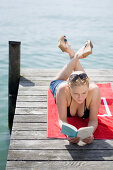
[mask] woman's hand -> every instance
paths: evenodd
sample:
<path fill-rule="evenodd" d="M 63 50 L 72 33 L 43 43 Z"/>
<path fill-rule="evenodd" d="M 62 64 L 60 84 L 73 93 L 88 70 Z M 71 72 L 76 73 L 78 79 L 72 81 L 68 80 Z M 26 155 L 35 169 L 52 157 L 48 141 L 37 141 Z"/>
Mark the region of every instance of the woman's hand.
<path fill-rule="evenodd" d="M 70 143 L 76 143 L 77 144 L 80 140 L 80 138 L 78 137 L 73 137 L 69 138 L 70 137 L 67 138 Z"/>
<path fill-rule="evenodd" d="M 87 144 L 93 143 L 94 137 L 92 136 L 89 137 L 82 140 L 82 141 Z"/>

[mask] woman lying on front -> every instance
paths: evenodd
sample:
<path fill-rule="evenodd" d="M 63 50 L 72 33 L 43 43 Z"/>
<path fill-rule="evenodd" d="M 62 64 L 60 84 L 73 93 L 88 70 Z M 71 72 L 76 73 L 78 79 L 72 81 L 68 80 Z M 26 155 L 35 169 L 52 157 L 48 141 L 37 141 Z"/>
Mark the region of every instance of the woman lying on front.
<path fill-rule="evenodd" d="M 50 88 L 55 98 L 56 103 L 59 115 L 59 123 L 60 127 L 62 126 L 62 122 L 67 122 L 67 117 L 78 116 L 82 118 L 82 119 L 86 119 L 89 118 L 88 126 L 93 126 L 95 131 L 98 125 L 98 123 L 97 114 L 99 109 L 100 103 L 100 93 L 99 89 L 97 85 L 89 82 L 89 78 L 85 72 L 79 61 L 79 59 L 85 58 L 86 57 L 90 54 L 92 53 L 92 46 L 93 48 L 91 41 L 86 42 L 85 46 L 83 47 L 75 54 L 74 51 L 68 43 L 65 36 L 62 36 L 60 40 L 59 41 L 59 46 L 61 50 L 68 53 L 70 57 L 70 61 L 69 62 L 60 72 L 55 78 L 52 82 L 51 80 Z M 76 143 L 80 141 L 80 137 L 75 137 L 71 138 L 68 138 L 69 142 Z M 94 138 L 93 136 L 89 136 L 89 137 L 82 141 L 88 144 L 93 142 Z"/>

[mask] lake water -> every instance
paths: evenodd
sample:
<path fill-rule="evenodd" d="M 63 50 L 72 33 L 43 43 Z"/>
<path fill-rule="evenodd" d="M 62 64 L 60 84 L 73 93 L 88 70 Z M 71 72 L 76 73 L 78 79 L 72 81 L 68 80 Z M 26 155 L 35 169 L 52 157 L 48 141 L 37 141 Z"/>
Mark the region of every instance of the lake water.
<path fill-rule="evenodd" d="M 81 61 L 84 68 L 107 69 L 113 69 L 113 0 L 56 0 L 21 0 L 17 1 L 13 0 L 0 0 L 0 73 L 1 71 L 0 78 L 0 170 L 4 170 L 6 162 L 9 143 L 10 137 L 8 127 L 8 41 L 21 41 L 21 68 L 61 68 L 68 62 L 69 58 L 67 54 L 63 53 L 58 49 L 57 44 L 59 37 L 63 34 L 67 35 L 68 40 L 72 45 L 75 51 L 82 47 L 87 40 L 91 39 L 94 45 L 93 54 L 87 58 Z"/>

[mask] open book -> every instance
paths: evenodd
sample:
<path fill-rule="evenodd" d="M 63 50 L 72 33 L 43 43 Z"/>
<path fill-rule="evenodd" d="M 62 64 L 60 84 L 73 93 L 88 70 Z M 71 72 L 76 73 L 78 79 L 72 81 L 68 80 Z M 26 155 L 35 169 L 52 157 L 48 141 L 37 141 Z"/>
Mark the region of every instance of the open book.
<path fill-rule="evenodd" d="M 67 123 L 62 123 L 61 133 L 67 135 L 69 137 L 80 137 L 80 139 L 84 139 L 90 136 L 92 136 L 94 128 L 93 126 L 87 127 L 83 127 L 77 130 L 78 129 L 74 126 Z"/>

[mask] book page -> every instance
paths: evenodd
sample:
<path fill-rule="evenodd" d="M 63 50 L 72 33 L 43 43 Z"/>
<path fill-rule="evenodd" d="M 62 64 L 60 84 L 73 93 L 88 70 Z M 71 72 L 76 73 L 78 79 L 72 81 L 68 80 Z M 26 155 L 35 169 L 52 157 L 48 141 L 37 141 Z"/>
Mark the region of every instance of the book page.
<path fill-rule="evenodd" d="M 84 139 L 88 137 L 92 136 L 94 128 L 95 127 L 92 126 L 88 127 L 84 127 L 79 129 L 78 132 L 77 137 L 81 137 L 79 138 Z"/>

